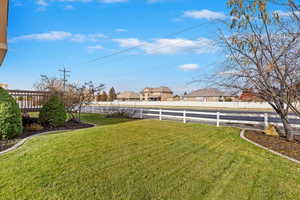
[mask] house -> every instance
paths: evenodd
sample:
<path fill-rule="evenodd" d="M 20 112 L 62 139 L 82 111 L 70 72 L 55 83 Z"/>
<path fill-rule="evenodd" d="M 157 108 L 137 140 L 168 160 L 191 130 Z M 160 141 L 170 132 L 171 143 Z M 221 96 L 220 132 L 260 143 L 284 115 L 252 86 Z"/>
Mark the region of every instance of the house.
<path fill-rule="evenodd" d="M 0 87 L 6 89 L 8 88 L 8 85 L 6 84 L 0 83 Z"/>
<path fill-rule="evenodd" d="M 141 93 L 141 100 L 150 101 L 166 101 L 173 98 L 173 93 L 170 88 L 163 86 L 162 86 L 158 88 L 150 88 L 148 87 L 144 89 Z"/>
<path fill-rule="evenodd" d="M 255 95 L 255 94 L 252 89 L 245 89 L 239 97 L 239 100 L 245 102 L 260 102 L 263 100 L 259 98 Z"/>
<path fill-rule="evenodd" d="M 123 92 L 117 95 L 117 100 L 122 101 L 136 101 L 140 100 L 140 95 L 138 93 L 130 91 L 127 91 Z"/>
<path fill-rule="evenodd" d="M 218 90 L 220 89 L 212 88 L 204 88 L 192 92 L 184 96 L 184 100 L 187 101 L 193 101 L 210 102 L 229 101 L 233 101 L 235 98 L 235 96 L 229 93 Z"/>
<path fill-rule="evenodd" d="M 1 66 L 4 60 L 7 50 L 7 30 L 8 12 L 8 0 L 1 0 L 0 3 L 0 66 Z"/>

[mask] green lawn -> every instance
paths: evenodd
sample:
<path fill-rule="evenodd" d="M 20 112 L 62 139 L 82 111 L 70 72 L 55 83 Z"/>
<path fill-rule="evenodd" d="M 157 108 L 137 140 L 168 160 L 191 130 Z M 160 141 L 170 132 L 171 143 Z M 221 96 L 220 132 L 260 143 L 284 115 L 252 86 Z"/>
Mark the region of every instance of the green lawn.
<path fill-rule="evenodd" d="M 0 199 L 56 200 L 60 199 L 83 200 L 105 199 L 126 200 L 189 200 L 220 199 L 224 200 L 275 199 L 281 200 L 286 199 L 296 200 L 300 198 L 300 166 L 294 163 L 267 152 L 240 139 L 238 129 L 230 128 L 217 128 L 212 126 L 195 124 L 184 124 L 176 122 L 149 120 L 140 120 L 132 121 L 126 120 L 108 119 L 95 115 L 84 115 L 85 120 L 102 125 L 91 129 L 40 136 L 32 139 L 16 151 L 0 156 Z"/>

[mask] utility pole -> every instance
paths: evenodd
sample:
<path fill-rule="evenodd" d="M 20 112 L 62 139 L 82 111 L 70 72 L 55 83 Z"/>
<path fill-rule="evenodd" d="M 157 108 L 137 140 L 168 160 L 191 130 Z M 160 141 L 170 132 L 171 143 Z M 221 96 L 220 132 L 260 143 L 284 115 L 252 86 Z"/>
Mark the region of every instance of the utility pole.
<path fill-rule="evenodd" d="M 69 77 L 70 77 L 68 73 L 72 72 L 70 71 L 69 71 L 64 67 L 65 68 L 58 70 L 63 73 L 63 90 L 65 94 L 66 84 L 68 80 L 66 79 Z"/>

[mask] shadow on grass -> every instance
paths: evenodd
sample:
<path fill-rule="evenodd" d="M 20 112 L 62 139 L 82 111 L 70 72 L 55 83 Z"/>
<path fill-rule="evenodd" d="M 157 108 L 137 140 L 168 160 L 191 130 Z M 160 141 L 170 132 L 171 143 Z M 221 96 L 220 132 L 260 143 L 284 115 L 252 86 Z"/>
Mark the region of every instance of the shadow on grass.
<path fill-rule="evenodd" d="M 89 113 L 85 113 L 81 115 L 82 122 L 86 123 L 90 123 L 95 124 L 98 126 L 110 125 L 122 123 L 126 123 L 127 122 L 139 120 L 140 119 L 135 119 L 117 118 L 108 118 L 104 116 L 106 115 L 100 114 Z"/>

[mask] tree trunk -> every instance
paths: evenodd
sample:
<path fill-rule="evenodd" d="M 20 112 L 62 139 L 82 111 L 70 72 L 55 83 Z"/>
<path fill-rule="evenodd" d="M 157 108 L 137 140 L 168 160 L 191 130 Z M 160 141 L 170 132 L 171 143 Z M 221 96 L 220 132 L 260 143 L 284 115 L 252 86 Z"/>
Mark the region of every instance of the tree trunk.
<path fill-rule="evenodd" d="M 79 122 L 81 122 L 81 113 L 82 105 L 79 106 L 79 111 L 78 113 L 79 115 L 78 114 Z"/>
<path fill-rule="evenodd" d="M 294 134 L 292 132 L 292 128 L 287 118 L 287 116 L 283 117 L 282 116 L 282 121 L 283 125 L 286 138 L 290 141 L 293 141 L 294 139 Z"/>

